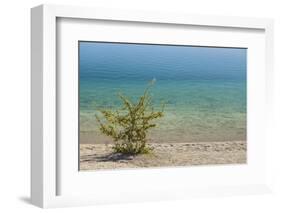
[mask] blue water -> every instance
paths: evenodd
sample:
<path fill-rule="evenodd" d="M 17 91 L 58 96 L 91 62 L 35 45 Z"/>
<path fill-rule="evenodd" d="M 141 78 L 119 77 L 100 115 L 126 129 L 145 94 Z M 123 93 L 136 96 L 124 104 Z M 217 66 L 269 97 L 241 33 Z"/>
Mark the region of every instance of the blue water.
<path fill-rule="evenodd" d="M 155 79 L 156 83 L 151 91 L 155 108 L 159 107 L 164 100 L 165 104 L 165 116 L 158 121 L 159 125 L 150 134 L 150 141 L 159 142 L 215 141 L 246 140 L 246 82 L 247 50 L 236 48 L 220 48 L 164 45 L 131 44 L 88 42 L 79 42 L 80 55 L 79 59 L 80 81 L 80 142 L 85 143 L 101 143 L 111 140 L 100 134 L 94 115 L 98 113 L 97 109 L 106 108 L 114 108 L 122 104 L 116 94 L 121 93 L 135 100 L 140 96 L 150 80 Z"/>

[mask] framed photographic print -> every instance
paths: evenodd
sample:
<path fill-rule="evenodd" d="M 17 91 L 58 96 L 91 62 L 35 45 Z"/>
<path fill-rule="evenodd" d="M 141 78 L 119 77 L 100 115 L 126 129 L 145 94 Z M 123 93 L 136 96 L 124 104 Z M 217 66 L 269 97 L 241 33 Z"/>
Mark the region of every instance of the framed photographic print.
<path fill-rule="evenodd" d="M 34 204 L 43 207 L 85 205 L 102 203 L 133 202 L 203 196 L 262 193 L 270 191 L 270 171 L 267 159 L 266 149 L 270 144 L 270 134 L 272 98 L 273 58 L 272 20 L 266 19 L 206 16 L 198 16 L 182 14 L 166 14 L 137 11 L 104 10 L 89 8 L 44 5 L 32 9 L 32 160 L 31 164 L 32 172 L 31 197 Z"/>

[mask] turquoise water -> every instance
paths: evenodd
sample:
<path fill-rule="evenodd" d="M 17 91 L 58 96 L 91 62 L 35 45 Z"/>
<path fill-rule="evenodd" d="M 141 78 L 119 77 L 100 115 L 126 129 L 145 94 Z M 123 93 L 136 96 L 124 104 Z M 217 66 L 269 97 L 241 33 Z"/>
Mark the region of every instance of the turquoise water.
<path fill-rule="evenodd" d="M 151 90 L 154 106 L 159 108 L 163 100 L 166 104 L 165 116 L 158 121 L 159 125 L 150 134 L 150 141 L 157 142 L 219 141 L 246 140 L 246 82 L 247 50 L 236 48 L 220 48 L 162 45 L 131 44 L 92 42 L 79 42 L 80 116 L 80 142 L 85 143 L 98 143 L 109 142 L 110 139 L 100 134 L 94 115 L 98 113 L 97 110 L 101 108 L 114 108 L 122 104 L 116 95 L 121 92 L 135 100 L 140 96 L 150 80 L 155 79 L 156 83 Z"/>

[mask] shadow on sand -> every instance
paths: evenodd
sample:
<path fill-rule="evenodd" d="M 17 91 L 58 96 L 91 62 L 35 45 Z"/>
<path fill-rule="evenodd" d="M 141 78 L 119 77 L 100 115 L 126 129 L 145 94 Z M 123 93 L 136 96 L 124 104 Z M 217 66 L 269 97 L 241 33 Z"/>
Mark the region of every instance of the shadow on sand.
<path fill-rule="evenodd" d="M 105 162 L 110 162 L 125 161 L 123 160 L 128 161 L 133 160 L 134 156 L 134 155 L 127 154 L 115 153 L 112 153 L 108 154 L 101 156 L 88 155 L 84 157 L 85 158 L 80 160 L 85 162 L 88 161 Z"/>

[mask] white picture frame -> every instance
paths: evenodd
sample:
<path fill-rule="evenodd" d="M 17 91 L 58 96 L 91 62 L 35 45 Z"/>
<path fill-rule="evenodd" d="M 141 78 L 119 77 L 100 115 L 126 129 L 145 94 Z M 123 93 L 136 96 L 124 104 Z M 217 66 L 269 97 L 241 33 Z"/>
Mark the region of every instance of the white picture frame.
<path fill-rule="evenodd" d="M 262 150 L 270 145 L 270 130 L 272 123 L 272 116 L 271 111 L 272 107 L 273 75 L 273 21 L 269 19 L 246 18 L 236 17 L 225 17 L 179 14 L 170 14 L 141 11 L 129 11 L 106 9 L 101 9 L 67 6 L 42 5 L 31 9 L 31 35 L 32 77 L 31 130 L 31 199 L 32 203 L 43 208 L 52 207 L 87 205 L 105 203 L 128 202 L 137 202 L 147 200 L 161 200 L 203 196 L 247 194 L 270 192 L 270 165 L 268 159 L 270 154 Z M 236 182 L 231 180 L 225 182 L 218 180 L 216 184 L 192 182 L 193 187 L 187 184 L 183 186 L 172 184 L 167 186 L 165 181 L 160 181 L 156 187 L 149 186 L 151 190 L 148 195 L 143 192 L 150 189 L 140 185 L 135 192 L 129 189 L 130 184 L 124 189 L 116 188 L 110 193 L 110 188 L 104 191 L 96 185 L 92 184 L 91 190 L 96 189 L 94 194 L 84 193 L 85 189 L 78 193 L 60 193 L 60 185 L 65 180 L 60 178 L 63 165 L 59 162 L 61 158 L 61 147 L 57 145 L 58 135 L 57 129 L 58 113 L 58 89 L 60 82 L 57 78 L 58 63 L 57 58 L 58 44 L 57 40 L 58 32 L 58 22 L 61 18 L 66 19 L 113 21 L 124 22 L 163 25 L 170 27 L 177 26 L 195 26 L 224 29 L 230 32 L 234 30 L 254 30 L 263 32 L 263 37 L 257 42 L 266 42 L 262 45 L 263 63 L 260 71 L 261 76 L 265 74 L 266 78 L 261 77 L 251 84 L 256 88 L 260 86 L 258 82 L 262 82 L 260 92 L 266 96 L 260 100 L 264 105 L 258 109 L 264 112 L 261 125 L 257 127 L 260 133 L 260 148 L 250 152 L 259 152 L 254 156 L 259 156 L 262 166 L 250 172 L 247 180 L 247 167 L 235 168 L 233 165 L 217 168 L 218 172 L 216 175 L 226 172 L 245 172 L 241 180 Z M 119 171 L 88 174 L 88 177 L 80 179 L 91 185 L 89 178 L 96 178 L 106 184 L 114 177 L 129 179 L 132 174 L 147 181 L 146 176 L 155 181 L 161 177 L 167 176 L 171 180 L 176 180 L 178 175 L 187 175 L 185 168 L 173 169 L 175 175 L 164 173 L 172 169 L 164 168 L 162 169 L 148 169 L 123 171 Z M 210 167 L 190 170 L 188 174 L 192 172 L 197 173 L 190 179 L 193 180 L 214 170 Z M 70 190 L 78 191 L 79 187 L 74 178 L 70 177 L 66 186 Z M 250 178 L 256 174 L 263 174 L 251 184 Z M 257 114 L 261 111 L 253 111 L 252 115 Z M 75 160 L 77 156 L 69 156 Z M 115 186 L 109 183 L 109 187 Z M 256 162 L 253 167 L 257 166 Z"/>

